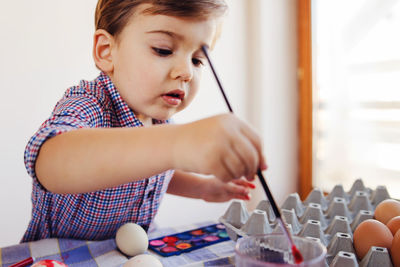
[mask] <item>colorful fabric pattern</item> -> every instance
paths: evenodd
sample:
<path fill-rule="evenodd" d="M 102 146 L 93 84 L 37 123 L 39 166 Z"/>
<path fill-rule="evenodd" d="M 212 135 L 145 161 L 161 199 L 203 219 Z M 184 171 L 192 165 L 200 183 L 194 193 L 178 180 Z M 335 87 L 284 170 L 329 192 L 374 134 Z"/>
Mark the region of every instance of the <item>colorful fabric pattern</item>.
<path fill-rule="evenodd" d="M 93 81 L 81 81 L 79 85 L 69 88 L 62 99 L 58 102 L 51 115 L 42 125 L 29 141 L 25 150 L 25 163 L 28 173 L 33 179 L 32 202 L 32 218 L 24 235 L 21 242 L 25 242 L 54 237 L 61 238 L 70 238 L 84 240 L 102 240 L 115 237 L 117 229 L 126 222 L 135 222 L 147 230 L 158 209 L 162 197 L 166 191 L 169 182 L 173 174 L 172 170 L 138 181 L 99 191 L 82 194 L 55 194 L 45 190 L 36 177 L 34 166 L 40 147 L 47 139 L 65 132 L 82 128 L 142 127 L 143 125 L 119 94 L 111 80 L 106 74 L 102 73 Z M 168 121 L 152 121 L 156 124 L 168 123 Z"/>
<path fill-rule="evenodd" d="M 6 267 L 32 256 L 35 258 L 35 262 L 45 259 L 51 259 L 63 262 L 70 267 L 80 266 L 83 267 L 121 267 L 129 259 L 118 250 L 114 238 L 102 241 L 89 241 L 51 238 L 19 244 L 18 245 L 0 248 L 0 267 Z M 161 261 L 164 267 L 174 267 L 178 266 L 197 267 L 209 266 L 230 267 L 234 267 L 234 249 L 235 243 L 232 241 L 226 241 L 176 256 L 166 257 L 162 257 L 150 251 L 146 252 L 156 257 Z M 216 223 L 215 221 L 208 221 L 197 224 L 184 226 L 173 228 L 164 228 L 151 230 L 149 234 L 150 239 L 172 234 Z"/>
<path fill-rule="evenodd" d="M 46 259 L 56 260 L 64 263 L 71 267 L 74 266 L 97 266 L 102 267 L 121 266 L 127 261 L 127 257 L 120 253 L 116 248 L 115 240 L 111 239 L 102 241 L 89 242 L 69 239 L 59 239 L 54 238 L 50 239 L 45 239 L 33 242 L 25 243 L 14 246 L 6 247 L 1 249 L 1 253 L 0 266 L 5 267 L 25 259 L 32 256 L 35 260 L 35 262 Z"/>
<path fill-rule="evenodd" d="M 15 263 L 30 257 L 34 257 L 36 262 L 45 259 L 51 259 L 63 262 L 70 267 L 78 266 L 85 267 L 121 267 L 129 259 L 119 251 L 113 238 L 101 241 L 91 241 L 51 238 L 24 243 L 18 245 L 0 248 L 0 267 L 7 267 Z M 162 257 L 150 251 L 146 252 L 160 260 L 164 267 L 174 267 L 178 266 L 197 267 L 209 266 L 230 267 L 235 267 L 234 254 L 235 241 L 226 241 L 176 256 L 166 257 Z M 151 229 L 148 234 L 150 239 L 173 234 L 216 223 L 215 221 L 207 221 L 192 225 L 188 225 L 171 228 Z"/>

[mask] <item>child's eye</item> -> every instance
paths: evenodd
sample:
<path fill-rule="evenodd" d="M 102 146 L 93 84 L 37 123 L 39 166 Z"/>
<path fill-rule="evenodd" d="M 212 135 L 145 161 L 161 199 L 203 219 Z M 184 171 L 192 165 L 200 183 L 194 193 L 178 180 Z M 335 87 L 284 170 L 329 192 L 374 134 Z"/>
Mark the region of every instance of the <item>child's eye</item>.
<path fill-rule="evenodd" d="M 194 58 L 193 57 L 192 62 L 195 66 L 199 66 L 203 65 L 203 63 L 200 59 Z"/>
<path fill-rule="evenodd" d="M 152 48 L 158 55 L 163 56 L 168 56 L 172 54 L 172 51 L 168 49 L 163 49 L 154 47 Z"/>

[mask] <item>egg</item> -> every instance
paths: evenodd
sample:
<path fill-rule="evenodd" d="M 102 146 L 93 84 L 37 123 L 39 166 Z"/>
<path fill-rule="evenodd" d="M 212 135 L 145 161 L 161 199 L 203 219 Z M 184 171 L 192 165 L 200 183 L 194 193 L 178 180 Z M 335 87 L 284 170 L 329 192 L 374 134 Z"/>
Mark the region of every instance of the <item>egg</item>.
<path fill-rule="evenodd" d="M 400 228 L 400 216 L 395 216 L 397 217 L 394 217 L 386 224 L 387 226 L 391 231 L 393 235 L 393 237 Z"/>
<path fill-rule="evenodd" d="M 386 199 L 376 206 L 374 217 L 381 222 L 385 224 L 387 224 L 389 220 L 393 218 L 393 217 L 400 216 L 400 202 L 396 200 L 392 199 Z"/>
<path fill-rule="evenodd" d="M 393 239 L 391 250 L 390 249 L 392 261 L 394 265 L 394 267 L 400 267 L 400 230 L 398 231 L 397 231 Z"/>
<path fill-rule="evenodd" d="M 163 267 L 162 263 L 155 257 L 151 255 L 147 254 L 142 254 L 134 257 L 127 261 L 123 266 L 124 267 Z"/>
<path fill-rule="evenodd" d="M 140 225 L 133 223 L 126 223 L 120 227 L 117 231 L 116 236 L 116 244 L 120 251 L 129 256 L 135 256 L 143 253 L 147 251 L 149 240 L 148 242 L 148 237 L 144 229 Z"/>
<path fill-rule="evenodd" d="M 388 227 L 379 221 L 372 219 L 368 219 L 359 224 L 355 230 L 353 236 L 353 241 L 355 250 L 357 255 L 360 260 L 364 257 L 372 246 L 385 247 L 389 250 L 392 244 L 393 236 L 391 232 Z"/>

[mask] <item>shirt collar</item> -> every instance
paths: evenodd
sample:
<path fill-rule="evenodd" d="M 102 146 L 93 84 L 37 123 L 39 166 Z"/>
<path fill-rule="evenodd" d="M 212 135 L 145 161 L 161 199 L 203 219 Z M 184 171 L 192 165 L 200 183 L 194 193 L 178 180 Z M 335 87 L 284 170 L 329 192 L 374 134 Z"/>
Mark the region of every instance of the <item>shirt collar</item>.
<path fill-rule="evenodd" d="M 106 91 L 109 96 L 116 115 L 122 127 L 134 127 L 143 126 L 143 124 L 136 116 L 132 110 L 128 105 L 122 98 L 120 94 L 108 75 L 103 72 L 101 72 L 98 78 L 98 85 Z M 168 120 L 159 120 L 153 119 L 153 124 L 159 124 L 168 123 Z"/>

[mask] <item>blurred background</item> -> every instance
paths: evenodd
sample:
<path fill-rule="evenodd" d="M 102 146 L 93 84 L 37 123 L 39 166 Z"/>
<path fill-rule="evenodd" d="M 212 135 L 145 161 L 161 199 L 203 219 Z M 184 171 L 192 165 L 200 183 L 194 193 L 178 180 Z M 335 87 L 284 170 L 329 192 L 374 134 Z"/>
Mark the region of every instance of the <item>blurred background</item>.
<path fill-rule="evenodd" d="M 365 185 L 374 189 L 378 185 L 386 185 L 392 197 L 400 198 L 400 36 L 397 32 L 400 28 L 400 0 L 381 1 L 377 0 L 360 0 L 348 1 L 340 0 L 338 1 L 311 1 L 312 5 L 313 61 L 312 59 L 313 98 L 313 171 L 314 185 L 327 190 L 339 183 L 347 187 L 351 186 L 352 178 L 359 177 L 363 179 Z"/>
<path fill-rule="evenodd" d="M 390 185 L 389 191 L 392 196 L 400 197 L 400 165 L 398 161 L 400 150 L 400 74 L 400 43 L 398 34 L 400 15 L 399 0 L 355 0 L 350 3 L 344 1 L 280 0 L 227 0 L 230 9 L 225 21 L 221 37 L 212 53 L 213 61 L 237 116 L 251 124 L 262 136 L 269 168 L 264 174 L 279 205 L 288 194 L 299 191 L 302 184 L 309 184 L 300 192 L 303 198 L 313 185 L 328 191 L 336 184 L 342 183 L 347 191 L 355 179 L 361 177 L 367 186 Z M 68 87 L 78 84 L 81 79 L 92 80 L 99 74 L 92 60 L 92 38 L 94 31 L 94 11 L 97 0 L 80 0 L 58 1 L 44 0 L 0 1 L 0 59 L 1 96 L 0 101 L 0 216 L 0 248 L 18 243 L 27 227 L 31 212 L 31 180 L 24 167 L 23 154 L 27 141 L 50 114 L 54 106 Z M 156 224 L 161 227 L 185 225 L 208 220 L 218 220 L 230 203 L 212 203 L 166 195 L 155 220 Z M 210 70 L 206 67 L 200 92 L 190 107 L 174 117 L 177 123 L 183 123 L 228 111 Z M 311 141 L 304 146 L 304 137 L 299 134 L 304 108 L 301 96 L 305 93 L 298 80 L 306 71 L 310 76 L 310 119 L 306 118 L 313 127 L 307 134 Z M 308 68 L 299 68 L 300 46 L 312 41 L 312 61 Z M 304 19 L 312 22 L 308 26 L 312 34 L 301 39 L 299 10 L 308 6 L 313 10 Z M 247 204 L 250 211 L 265 197 L 259 185 Z M 308 150 L 312 160 L 304 164 L 298 150 Z M 300 174 L 306 168 L 308 175 Z"/>

